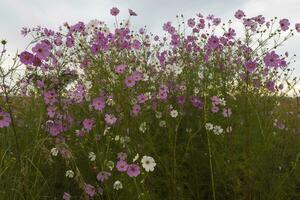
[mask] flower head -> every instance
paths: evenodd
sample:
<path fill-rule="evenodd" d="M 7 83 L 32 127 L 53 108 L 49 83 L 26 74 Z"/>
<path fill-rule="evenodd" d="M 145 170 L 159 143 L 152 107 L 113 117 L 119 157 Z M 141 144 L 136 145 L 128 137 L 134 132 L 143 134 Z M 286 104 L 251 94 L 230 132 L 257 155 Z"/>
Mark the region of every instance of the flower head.
<path fill-rule="evenodd" d="M 118 8 L 114 7 L 112 9 L 111 7 L 110 14 L 113 16 L 117 16 L 119 14 L 120 10 Z"/>
<path fill-rule="evenodd" d="M 128 168 L 128 166 L 127 162 L 123 160 L 119 160 L 116 165 L 117 170 L 120 172 L 126 172 Z"/>
<path fill-rule="evenodd" d="M 107 180 L 108 180 L 111 175 L 111 173 L 110 172 L 102 171 L 103 172 L 99 172 L 97 175 L 97 180 L 103 182 Z"/>
<path fill-rule="evenodd" d="M 123 188 L 123 187 L 122 183 L 118 180 L 114 182 L 113 187 L 115 190 L 119 190 Z"/>
<path fill-rule="evenodd" d="M 280 20 L 279 24 L 280 22 L 280 27 L 282 31 L 285 31 L 289 29 L 289 27 L 290 23 L 288 19 L 284 19 Z"/>
<path fill-rule="evenodd" d="M 140 173 L 140 167 L 136 164 L 130 164 L 127 169 L 127 173 L 129 177 L 137 177 Z"/>
<path fill-rule="evenodd" d="M 1 110 L 1 107 L 0 109 L 0 128 L 8 127 L 10 125 L 11 121 L 11 119 L 9 113 L 7 113 Z"/>
<path fill-rule="evenodd" d="M 154 171 L 154 168 L 156 165 L 155 161 L 152 157 L 148 156 L 143 156 L 141 160 L 142 165 L 144 169 L 148 172 L 150 171 Z"/>

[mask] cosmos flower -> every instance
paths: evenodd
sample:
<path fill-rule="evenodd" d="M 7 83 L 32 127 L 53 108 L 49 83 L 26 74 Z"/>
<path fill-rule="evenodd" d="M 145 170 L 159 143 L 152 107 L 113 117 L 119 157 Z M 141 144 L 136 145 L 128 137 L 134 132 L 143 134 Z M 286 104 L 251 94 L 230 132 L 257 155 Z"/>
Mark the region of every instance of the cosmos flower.
<path fill-rule="evenodd" d="M 99 172 L 97 175 L 97 180 L 103 182 L 107 180 L 108 180 L 111 175 L 111 173 L 110 172 L 102 171 L 103 172 Z"/>
<path fill-rule="evenodd" d="M 113 16 L 117 16 L 119 14 L 120 10 L 118 8 L 114 7 L 112 9 L 111 7 L 110 14 Z"/>
<path fill-rule="evenodd" d="M 287 31 L 289 28 L 290 23 L 288 19 L 281 19 L 279 22 L 281 30 L 283 31 Z"/>
<path fill-rule="evenodd" d="M 123 160 L 119 160 L 116 165 L 117 170 L 120 172 L 126 172 L 128 168 L 128 166 L 127 162 Z"/>
<path fill-rule="evenodd" d="M 150 171 L 154 171 L 154 168 L 156 165 L 155 161 L 152 157 L 148 156 L 143 156 L 141 160 L 142 165 L 145 170 L 145 171 L 150 172 Z"/>
<path fill-rule="evenodd" d="M 11 122 L 11 119 L 9 113 L 4 112 L 0 107 L 0 128 L 4 128 L 9 126 Z"/>
<path fill-rule="evenodd" d="M 140 167 L 136 164 L 131 164 L 128 166 L 127 173 L 129 177 L 137 177 L 140 173 Z"/>

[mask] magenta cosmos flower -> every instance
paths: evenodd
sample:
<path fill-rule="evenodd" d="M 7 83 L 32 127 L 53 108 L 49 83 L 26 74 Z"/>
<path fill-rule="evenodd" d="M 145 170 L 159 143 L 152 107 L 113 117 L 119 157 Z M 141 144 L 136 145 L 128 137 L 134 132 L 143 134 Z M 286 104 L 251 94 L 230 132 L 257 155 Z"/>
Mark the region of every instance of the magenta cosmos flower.
<path fill-rule="evenodd" d="M 113 114 L 105 114 L 105 122 L 109 125 L 114 125 L 116 123 L 117 119 Z"/>
<path fill-rule="evenodd" d="M 98 97 L 94 99 L 92 103 L 92 107 L 93 106 L 95 110 L 101 111 L 102 110 L 105 108 L 105 102 L 104 98 L 100 97 Z"/>
<path fill-rule="evenodd" d="M 118 8 L 114 7 L 112 9 L 111 7 L 110 13 L 111 15 L 116 16 L 119 14 L 120 10 Z"/>
<path fill-rule="evenodd" d="M 133 76 L 129 76 L 125 78 L 127 79 L 124 80 L 126 86 L 129 87 L 133 87 L 134 86 L 136 82 Z"/>
<path fill-rule="evenodd" d="M 296 23 L 298 24 L 295 24 L 295 28 L 297 32 L 300 32 L 300 23 Z"/>
<path fill-rule="evenodd" d="M 137 14 L 131 9 L 129 9 L 129 12 L 130 16 L 137 16 Z"/>
<path fill-rule="evenodd" d="M 104 171 L 100 172 L 97 174 L 97 180 L 103 182 L 107 180 L 108 180 L 111 175 L 111 173 Z"/>
<path fill-rule="evenodd" d="M 234 16 L 238 19 L 242 19 L 241 18 L 245 17 L 245 15 L 243 11 L 242 10 L 238 10 L 238 12 L 237 10 Z"/>
<path fill-rule="evenodd" d="M 95 192 L 95 187 L 89 184 L 85 184 L 84 189 L 86 193 L 89 197 L 93 197 L 94 196 L 96 191 Z"/>
<path fill-rule="evenodd" d="M 137 177 L 140 173 L 140 167 L 136 164 L 131 164 L 128 166 L 127 173 L 129 177 Z"/>
<path fill-rule="evenodd" d="M 122 64 L 118 65 L 115 67 L 115 72 L 118 74 L 123 74 L 124 73 L 126 69 L 126 65 Z"/>
<path fill-rule="evenodd" d="M 33 54 L 30 53 L 26 51 L 25 51 L 23 52 L 19 55 L 19 56 L 21 63 L 26 64 L 24 65 L 29 65 L 33 64 L 33 58 L 34 58 Z"/>
<path fill-rule="evenodd" d="M 8 127 L 10 125 L 11 121 L 11 119 L 9 113 L 7 113 L 3 111 L 2 110 L 0 107 L 0 128 Z"/>
<path fill-rule="evenodd" d="M 281 30 L 285 31 L 289 29 L 289 27 L 290 23 L 288 19 L 282 19 L 282 21 L 281 19 L 279 23 L 280 23 Z"/>
<path fill-rule="evenodd" d="M 44 93 L 44 100 L 47 105 L 54 105 L 52 104 L 56 103 L 57 99 L 57 95 L 55 91 L 53 90 L 49 91 L 48 91 Z"/>
<path fill-rule="evenodd" d="M 249 60 L 245 62 L 245 66 L 246 70 L 250 73 L 253 73 L 257 67 L 257 63 L 256 62 L 252 60 Z"/>
<path fill-rule="evenodd" d="M 116 165 L 117 170 L 120 172 L 126 172 L 128 168 L 128 166 L 127 162 L 123 160 L 119 160 Z"/>
<path fill-rule="evenodd" d="M 40 60 L 45 60 L 49 57 L 50 53 L 50 46 L 43 42 L 41 43 L 39 43 L 35 45 L 32 49 L 32 50 Z"/>
<path fill-rule="evenodd" d="M 69 193 L 65 192 L 64 191 L 63 200 L 70 200 L 71 199 L 71 195 Z"/>
<path fill-rule="evenodd" d="M 85 119 L 83 122 L 83 126 L 87 131 L 91 131 L 94 124 L 94 120 L 92 119 Z"/>

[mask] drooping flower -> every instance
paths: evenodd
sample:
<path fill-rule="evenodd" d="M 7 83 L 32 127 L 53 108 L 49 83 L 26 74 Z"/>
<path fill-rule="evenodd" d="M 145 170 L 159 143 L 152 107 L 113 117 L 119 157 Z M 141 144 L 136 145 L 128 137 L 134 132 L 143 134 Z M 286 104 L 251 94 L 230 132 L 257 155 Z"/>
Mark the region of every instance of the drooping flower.
<path fill-rule="evenodd" d="M 110 172 L 102 171 L 103 172 L 99 172 L 97 175 L 97 180 L 103 182 L 107 180 L 108 180 L 111 175 L 111 173 Z"/>
<path fill-rule="evenodd" d="M 295 28 L 298 33 L 300 33 L 300 23 L 296 23 L 298 24 L 295 24 Z"/>
<path fill-rule="evenodd" d="M 142 165 L 145 170 L 145 171 L 149 172 L 150 171 L 154 171 L 154 168 L 156 165 L 154 158 L 153 158 L 149 156 L 143 156 L 141 160 Z"/>
<path fill-rule="evenodd" d="M 8 127 L 10 125 L 11 121 L 11 119 L 9 113 L 4 112 L 0 107 L 0 128 Z"/>
<path fill-rule="evenodd" d="M 110 14 L 113 16 L 117 16 L 119 14 L 120 10 L 118 8 L 114 7 L 112 9 L 111 7 Z"/>
<path fill-rule="evenodd" d="M 130 16 L 137 16 L 137 14 L 131 9 L 127 10 L 129 11 Z"/>
<path fill-rule="evenodd" d="M 129 177 L 137 177 L 140 173 L 140 167 L 136 164 L 131 164 L 128 166 L 127 173 Z"/>
<path fill-rule="evenodd" d="M 85 184 L 84 187 L 84 189 L 86 193 L 89 197 L 93 197 L 95 195 L 96 191 L 95 192 L 95 187 L 89 184 Z"/>
<path fill-rule="evenodd" d="M 114 182 L 113 187 L 115 190 L 119 190 L 123 188 L 123 187 L 122 183 L 118 180 Z"/>
<path fill-rule="evenodd" d="M 63 200 L 70 200 L 71 199 L 71 195 L 69 193 L 65 192 L 64 192 L 63 196 Z"/>
<path fill-rule="evenodd" d="M 284 31 L 288 30 L 289 28 L 290 23 L 288 19 L 281 19 L 279 23 L 280 23 L 281 30 Z"/>
<path fill-rule="evenodd" d="M 224 108 L 223 111 L 223 116 L 227 118 L 231 116 L 232 112 L 230 108 Z"/>
<path fill-rule="evenodd" d="M 117 170 L 120 172 L 126 172 L 128 168 L 128 166 L 127 162 L 123 160 L 119 160 L 116 165 Z"/>

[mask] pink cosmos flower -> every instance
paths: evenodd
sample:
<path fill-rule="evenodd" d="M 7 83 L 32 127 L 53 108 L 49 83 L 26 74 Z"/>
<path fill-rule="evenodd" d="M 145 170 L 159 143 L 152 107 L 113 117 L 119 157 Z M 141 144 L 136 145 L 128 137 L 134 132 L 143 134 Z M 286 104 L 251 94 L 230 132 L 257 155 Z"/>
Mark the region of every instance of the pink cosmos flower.
<path fill-rule="evenodd" d="M 128 164 L 127 173 L 129 177 L 137 177 L 140 173 L 140 167 L 136 164 L 130 164 L 129 166 Z"/>
<path fill-rule="evenodd" d="M 91 131 L 93 127 L 94 123 L 94 120 L 92 119 L 84 119 L 83 123 L 83 127 L 88 131 Z"/>
<path fill-rule="evenodd" d="M 131 111 L 133 116 L 137 116 L 141 110 L 141 106 L 139 104 L 135 104 L 132 109 L 132 111 Z"/>
<path fill-rule="evenodd" d="M 117 119 L 113 114 L 105 114 L 105 122 L 109 125 L 114 125 L 116 123 Z"/>
<path fill-rule="evenodd" d="M 74 46 L 74 40 L 73 36 L 68 36 L 66 40 L 66 45 L 69 49 L 70 48 Z"/>
<path fill-rule="evenodd" d="M 288 19 L 282 19 L 281 21 L 280 19 L 279 25 L 280 23 L 281 30 L 284 31 L 288 30 L 289 28 L 290 23 Z"/>
<path fill-rule="evenodd" d="M 127 66 L 123 64 L 119 64 L 121 65 L 117 65 L 115 68 L 115 72 L 118 74 L 123 74 L 125 71 Z"/>
<path fill-rule="evenodd" d="M 53 90 L 51 90 L 44 93 L 44 100 L 46 104 L 51 105 L 52 105 L 57 102 L 57 95 L 55 91 Z"/>
<path fill-rule="evenodd" d="M 276 54 L 275 51 L 271 51 L 273 52 L 268 52 L 265 56 L 264 58 L 264 62 L 267 67 L 272 67 L 277 68 L 281 63 L 281 59 L 280 61 L 279 55 Z"/>
<path fill-rule="evenodd" d="M 4 112 L 0 107 L 0 128 L 8 127 L 10 125 L 11 121 L 11 119 L 9 113 Z"/>
<path fill-rule="evenodd" d="M 19 56 L 21 62 L 26 65 L 29 65 L 33 64 L 33 58 L 34 58 L 33 54 L 30 53 L 26 51 L 22 52 Z"/>
<path fill-rule="evenodd" d="M 213 107 L 211 109 L 212 113 L 217 113 L 219 111 L 219 107 L 215 106 L 211 106 Z"/>
<path fill-rule="evenodd" d="M 189 18 L 191 19 L 188 19 L 187 23 L 189 27 L 193 28 L 195 25 L 195 19 L 193 18 Z"/>
<path fill-rule="evenodd" d="M 269 91 L 274 92 L 275 92 L 275 82 L 271 80 L 266 82 L 266 87 Z"/>
<path fill-rule="evenodd" d="M 100 97 L 96 97 L 98 98 L 93 99 L 92 105 L 96 111 L 97 110 L 100 111 L 104 109 L 105 107 L 105 102 L 104 98 Z"/>
<path fill-rule="evenodd" d="M 120 10 L 118 8 L 114 7 L 112 9 L 111 7 L 110 14 L 113 16 L 117 16 L 119 14 Z"/>
<path fill-rule="evenodd" d="M 180 96 L 177 98 L 177 102 L 180 106 L 184 105 L 185 101 L 185 97 L 184 96 Z"/>
<path fill-rule="evenodd" d="M 40 60 L 46 60 L 50 55 L 50 49 L 49 45 L 48 45 L 44 43 L 37 43 L 32 49 L 32 50 Z"/>
<path fill-rule="evenodd" d="M 117 170 L 120 172 L 126 172 L 128 168 L 128 166 L 127 162 L 123 160 L 119 160 L 116 165 Z"/>
<path fill-rule="evenodd" d="M 295 28 L 298 33 L 300 33 L 300 23 L 296 23 L 298 24 L 295 24 Z"/>
<path fill-rule="evenodd" d="M 111 175 L 111 173 L 104 171 L 100 172 L 97 174 L 97 180 L 103 182 L 107 180 L 108 180 Z"/>
<path fill-rule="evenodd" d="M 63 132 L 63 126 L 61 122 L 54 122 L 54 123 L 49 125 L 48 130 L 51 136 L 55 136 L 54 137 L 59 135 L 59 134 Z"/>
<path fill-rule="evenodd" d="M 69 193 L 65 192 L 64 191 L 63 200 L 70 200 L 71 199 L 71 195 Z"/>
<path fill-rule="evenodd" d="M 257 67 L 257 62 L 252 60 L 249 60 L 245 62 L 245 66 L 246 70 L 250 73 L 253 73 Z"/>
<path fill-rule="evenodd" d="M 138 95 L 137 98 L 138 103 L 142 104 L 146 102 L 148 99 L 146 95 L 142 93 L 143 94 Z"/>
<path fill-rule="evenodd" d="M 95 187 L 89 184 L 85 184 L 84 186 L 84 190 L 89 197 L 93 197 L 94 196 L 96 191 L 95 192 Z"/>
<path fill-rule="evenodd" d="M 242 10 L 238 10 L 238 12 L 237 10 L 234 16 L 238 19 L 242 19 L 241 18 L 245 17 L 245 15 L 243 11 Z"/>
<path fill-rule="evenodd" d="M 131 9 L 129 9 L 129 12 L 130 16 L 137 16 L 137 14 Z"/>
<path fill-rule="evenodd" d="M 129 76 L 125 78 L 127 79 L 124 80 L 126 86 L 129 87 L 133 87 L 135 84 L 136 83 L 135 80 L 133 76 Z"/>

